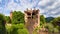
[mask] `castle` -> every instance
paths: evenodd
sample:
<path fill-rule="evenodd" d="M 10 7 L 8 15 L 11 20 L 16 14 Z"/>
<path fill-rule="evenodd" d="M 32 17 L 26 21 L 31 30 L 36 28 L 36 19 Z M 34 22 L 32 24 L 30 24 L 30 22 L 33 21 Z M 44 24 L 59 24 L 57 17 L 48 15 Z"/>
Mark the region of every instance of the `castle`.
<path fill-rule="evenodd" d="M 25 17 L 25 23 L 27 30 L 28 28 L 29 34 L 32 34 L 34 29 L 35 28 L 39 27 L 40 23 L 40 18 L 39 9 L 35 10 L 37 9 L 31 10 L 33 9 L 30 10 L 26 9 L 28 10 L 24 11 Z"/>
<path fill-rule="evenodd" d="M 39 11 L 40 13 L 39 9 L 32 9 L 34 10 L 30 9 L 31 10 L 28 9 L 24 11 L 24 13 L 25 25 L 29 32 L 29 34 L 33 34 L 33 30 L 34 32 L 35 28 L 39 28 L 40 24 L 40 15 Z M 48 30 L 43 27 L 40 31 L 40 29 L 37 30 L 37 34 L 48 34 Z M 12 19 L 13 13 L 11 10 L 10 15 L 10 19 Z"/>
<path fill-rule="evenodd" d="M 28 10 L 24 11 L 25 18 L 24 16 L 25 21 L 25 25 L 29 32 L 29 34 L 33 34 L 33 30 L 38 27 L 40 26 L 40 18 L 39 9 L 32 9 L 34 10 L 30 9 L 32 10 L 26 9 Z M 12 19 L 12 10 L 10 13 L 10 19 Z"/>

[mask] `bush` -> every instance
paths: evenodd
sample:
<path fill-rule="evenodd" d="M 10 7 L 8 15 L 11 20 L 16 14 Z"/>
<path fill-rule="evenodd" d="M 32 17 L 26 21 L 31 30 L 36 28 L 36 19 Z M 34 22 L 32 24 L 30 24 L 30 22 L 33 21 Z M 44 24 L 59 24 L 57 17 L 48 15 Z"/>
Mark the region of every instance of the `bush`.
<path fill-rule="evenodd" d="M 0 14 L 0 34 L 6 34 L 5 22 L 4 15 Z"/>
<path fill-rule="evenodd" d="M 36 27 L 33 31 L 33 34 L 38 34 L 38 32 L 40 29 L 40 27 Z"/>
<path fill-rule="evenodd" d="M 11 34 L 12 29 L 11 26 L 12 25 L 6 25 L 7 34 Z"/>
<path fill-rule="evenodd" d="M 24 24 L 11 24 L 13 25 L 9 28 L 8 26 L 7 32 L 8 30 L 8 34 L 28 34 L 28 32 L 26 28 L 25 29 Z"/>
<path fill-rule="evenodd" d="M 18 34 L 29 34 L 26 28 L 22 28 L 24 29 L 18 29 Z"/>
<path fill-rule="evenodd" d="M 53 32 L 58 32 L 60 31 L 56 28 L 52 29 L 55 31 Z"/>
<path fill-rule="evenodd" d="M 59 32 L 59 31 L 58 27 L 54 27 L 52 23 L 47 23 L 47 25 L 45 26 L 48 30 L 50 32 Z"/>
<path fill-rule="evenodd" d="M 46 23 L 48 24 L 45 26 L 48 30 L 49 32 L 53 32 L 53 30 L 54 26 L 50 23 Z"/>

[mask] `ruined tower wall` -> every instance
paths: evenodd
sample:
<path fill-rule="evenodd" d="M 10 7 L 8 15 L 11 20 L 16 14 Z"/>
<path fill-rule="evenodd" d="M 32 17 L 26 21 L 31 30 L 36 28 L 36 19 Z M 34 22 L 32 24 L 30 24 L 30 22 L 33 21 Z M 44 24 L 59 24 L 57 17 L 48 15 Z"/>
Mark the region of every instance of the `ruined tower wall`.
<path fill-rule="evenodd" d="M 10 19 L 12 19 L 12 10 L 10 13 Z"/>
<path fill-rule="evenodd" d="M 27 30 L 28 28 L 29 34 L 32 34 L 34 29 L 34 28 L 39 27 L 40 23 L 40 19 L 39 10 L 26 10 L 28 11 L 24 11 L 25 17 L 25 23 Z"/>

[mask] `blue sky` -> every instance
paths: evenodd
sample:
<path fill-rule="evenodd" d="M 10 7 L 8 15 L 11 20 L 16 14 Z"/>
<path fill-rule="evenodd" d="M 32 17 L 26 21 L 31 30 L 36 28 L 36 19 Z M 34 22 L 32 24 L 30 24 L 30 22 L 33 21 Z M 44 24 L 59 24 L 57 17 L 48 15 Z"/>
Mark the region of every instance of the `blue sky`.
<path fill-rule="evenodd" d="M 40 16 L 42 14 L 46 17 L 56 17 L 60 16 L 60 0 L 0 0 L 0 13 L 4 13 L 2 14 L 9 16 L 10 12 L 11 11 L 15 11 L 13 10 L 25 12 L 23 11 L 27 9 L 25 8 L 33 8 L 31 9 L 35 8 L 40 10 Z"/>

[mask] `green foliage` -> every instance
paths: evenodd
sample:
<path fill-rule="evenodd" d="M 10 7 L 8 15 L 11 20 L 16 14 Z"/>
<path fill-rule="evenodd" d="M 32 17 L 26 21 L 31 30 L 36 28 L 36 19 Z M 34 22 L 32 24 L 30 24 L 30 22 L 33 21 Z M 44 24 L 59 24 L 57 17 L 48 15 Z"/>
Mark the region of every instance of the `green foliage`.
<path fill-rule="evenodd" d="M 59 31 L 58 27 L 54 27 L 52 23 L 47 23 L 45 27 L 46 28 L 47 28 L 49 32 L 59 32 Z"/>
<path fill-rule="evenodd" d="M 4 18 L 4 15 L 0 14 L 0 25 L 4 25 L 4 20 L 5 22 Z"/>
<path fill-rule="evenodd" d="M 47 23 L 48 23 L 54 19 L 54 17 L 48 17 L 46 18 L 45 19 Z"/>
<path fill-rule="evenodd" d="M 40 28 L 42 28 L 46 22 L 44 15 L 41 15 L 40 18 Z"/>
<path fill-rule="evenodd" d="M 50 17 L 47 19 L 46 20 L 42 14 L 40 17 L 40 25 L 41 29 L 43 26 L 47 29 L 48 29 L 49 32 L 59 32 L 60 30 L 60 24 L 59 26 L 60 22 L 60 17 L 55 18 L 55 19 L 51 17 Z M 46 21 L 46 22 L 45 23 L 45 21 Z M 48 22 L 48 23 L 47 24 L 47 22 Z M 57 28 L 57 26 L 58 26 L 58 27 Z"/>
<path fill-rule="evenodd" d="M 45 18 L 42 14 L 40 17 L 40 23 L 41 21 L 43 25 L 45 22 Z"/>
<path fill-rule="evenodd" d="M 44 27 L 43 26 L 43 23 L 41 21 L 40 23 L 40 28 Z"/>
<path fill-rule="evenodd" d="M 6 27 L 7 34 L 11 34 L 12 30 L 11 25 L 5 25 Z"/>
<path fill-rule="evenodd" d="M 34 27 L 33 34 L 38 34 L 38 32 L 40 29 L 40 27 L 36 27 L 35 29 Z"/>
<path fill-rule="evenodd" d="M 53 21 L 50 22 L 55 26 L 58 26 L 56 25 L 60 26 L 60 17 L 55 18 Z"/>
<path fill-rule="evenodd" d="M 11 26 L 7 28 L 8 34 L 28 34 L 28 32 L 24 25 L 25 24 L 12 24 Z"/>
<path fill-rule="evenodd" d="M 29 34 L 26 28 L 22 29 L 18 29 L 18 34 Z"/>
<path fill-rule="evenodd" d="M 47 23 L 46 27 L 50 32 L 54 32 L 53 31 L 54 26 L 50 23 Z"/>
<path fill-rule="evenodd" d="M 12 23 L 15 24 L 24 23 L 24 14 L 20 11 L 14 11 L 12 15 L 13 15 L 12 18 Z"/>
<path fill-rule="evenodd" d="M 60 29 L 55 28 L 53 29 L 55 33 L 56 31 L 58 34 L 59 30 Z"/>
<path fill-rule="evenodd" d="M 6 34 L 5 23 L 4 15 L 0 14 L 0 34 Z"/>
<path fill-rule="evenodd" d="M 11 23 L 11 20 L 9 16 L 5 16 L 6 23 Z"/>
<path fill-rule="evenodd" d="M 58 29 L 53 29 L 56 31 L 57 30 L 58 31 L 59 30 L 60 32 L 60 17 L 58 17 L 51 21 L 51 22 L 54 26 L 56 28 Z M 58 25 L 58 28 L 57 27 Z"/>

